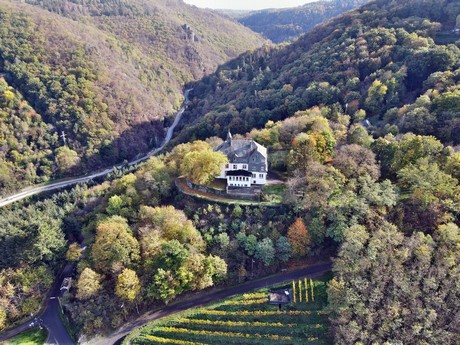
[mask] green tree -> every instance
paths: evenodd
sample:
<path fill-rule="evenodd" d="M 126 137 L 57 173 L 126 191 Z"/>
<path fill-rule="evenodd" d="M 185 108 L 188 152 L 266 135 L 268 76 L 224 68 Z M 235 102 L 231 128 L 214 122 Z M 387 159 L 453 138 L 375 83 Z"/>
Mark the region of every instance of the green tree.
<path fill-rule="evenodd" d="M 57 149 L 55 153 L 55 158 L 57 166 L 61 174 L 65 174 L 70 172 L 80 163 L 80 159 L 77 152 L 71 149 L 67 146 L 62 146 Z"/>
<path fill-rule="evenodd" d="M 290 259 L 292 252 L 292 248 L 287 238 L 283 236 L 280 236 L 276 242 L 276 257 L 282 262 L 286 262 Z"/>
<path fill-rule="evenodd" d="M 97 228 L 95 241 L 92 247 L 91 256 L 94 262 L 94 265 L 99 271 L 115 273 L 120 272 L 124 267 L 129 267 L 139 259 L 139 244 L 132 234 L 131 230 L 128 225 L 126 219 L 118 216 L 117 215 L 100 222 Z"/>
<path fill-rule="evenodd" d="M 124 205 L 123 199 L 119 196 L 117 195 L 113 195 L 115 196 L 110 197 L 106 210 L 109 215 L 120 215 L 120 212 L 122 208 Z"/>
<path fill-rule="evenodd" d="M 270 266 L 274 261 L 276 252 L 271 239 L 269 238 L 264 238 L 262 241 L 258 242 L 255 251 L 254 257 L 259 260 L 262 261 L 265 266 Z"/>

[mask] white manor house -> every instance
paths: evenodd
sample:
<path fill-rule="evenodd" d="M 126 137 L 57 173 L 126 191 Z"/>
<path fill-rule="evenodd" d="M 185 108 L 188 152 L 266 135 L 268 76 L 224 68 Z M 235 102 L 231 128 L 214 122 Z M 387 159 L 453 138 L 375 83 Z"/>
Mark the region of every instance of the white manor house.
<path fill-rule="evenodd" d="M 215 178 L 226 179 L 228 187 L 249 187 L 265 185 L 268 171 L 267 153 L 267 149 L 253 140 L 233 139 L 229 131 L 225 142 L 217 147 L 214 151 L 224 153 L 228 158 L 228 163 L 223 167 L 220 175 Z"/>

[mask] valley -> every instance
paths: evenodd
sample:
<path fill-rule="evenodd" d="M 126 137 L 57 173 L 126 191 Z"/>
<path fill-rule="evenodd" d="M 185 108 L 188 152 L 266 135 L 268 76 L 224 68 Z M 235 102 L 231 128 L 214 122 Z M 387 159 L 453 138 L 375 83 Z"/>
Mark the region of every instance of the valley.
<path fill-rule="evenodd" d="M 0 189 L 5 197 L 0 202 L 0 332 L 28 322 L 30 314 L 56 316 L 60 306 L 71 338 L 79 344 L 160 344 L 234 343 L 239 344 L 455 344 L 460 342 L 459 315 L 460 239 L 460 39 L 452 29 L 459 24 L 460 4 L 457 0 L 424 0 L 351 2 L 352 9 L 304 30 L 309 31 L 288 43 L 273 45 L 229 18 L 173 0 L 119 1 L 28 0 L 24 3 L 0 0 L 0 69 Z M 73 285 L 56 300 L 47 300 L 60 284 L 62 268 L 67 266 Z M 267 304 L 268 289 L 281 289 L 292 299 L 281 307 Z M 14 194 L 19 187 L 49 182 L 42 186 Z M 276 21 L 271 19 L 273 32 L 285 34 Z M 277 185 L 269 185 L 269 176 L 276 176 Z M 246 201 L 244 193 L 260 193 Z"/>

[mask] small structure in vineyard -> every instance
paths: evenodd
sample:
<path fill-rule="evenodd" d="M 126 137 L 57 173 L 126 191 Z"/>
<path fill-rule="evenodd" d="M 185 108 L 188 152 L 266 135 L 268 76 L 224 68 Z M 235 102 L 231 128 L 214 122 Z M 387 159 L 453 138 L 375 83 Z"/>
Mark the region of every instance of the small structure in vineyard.
<path fill-rule="evenodd" d="M 289 289 L 284 289 L 280 290 L 270 290 L 268 296 L 268 300 L 269 304 L 279 305 L 278 306 L 281 311 L 282 304 L 283 305 L 291 304 L 291 290 Z"/>

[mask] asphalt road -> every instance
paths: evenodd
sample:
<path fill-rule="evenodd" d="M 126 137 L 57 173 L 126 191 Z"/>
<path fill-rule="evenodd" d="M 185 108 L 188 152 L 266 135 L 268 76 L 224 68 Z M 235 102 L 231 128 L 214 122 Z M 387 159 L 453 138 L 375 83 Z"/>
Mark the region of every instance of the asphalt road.
<path fill-rule="evenodd" d="M 40 325 L 46 327 L 49 333 L 47 344 L 67 345 L 74 344 L 63 325 L 59 317 L 59 305 L 60 287 L 64 277 L 71 275 L 72 266 L 67 265 L 60 276 L 56 281 L 50 293 L 49 298 L 45 304 L 45 311 L 33 320 L 21 325 L 6 333 L 0 336 L 0 342 L 12 337 L 30 328 Z M 97 177 L 104 176 L 113 171 L 113 167 L 85 176 L 76 178 L 69 180 L 52 183 L 45 186 L 34 187 L 28 188 L 14 195 L 0 199 L 0 208 L 25 198 L 42 192 L 55 190 L 72 185 L 89 181 Z M 176 115 L 174 122 L 168 129 L 164 140 L 161 146 L 151 151 L 144 156 L 128 163 L 128 167 L 137 164 L 147 159 L 161 151 L 170 141 L 174 131 L 189 103 L 188 95 L 192 89 L 185 90 L 185 100 L 183 105 Z M 119 170 L 122 165 L 116 166 Z"/>
<path fill-rule="evenodd" d="M 145 313 L 135 320 L 127 324 L 109 336 L 102 338 L 90 340 L 86 345 L 111 345 L 117 343 L 132 331 L 144 325 L 149 322 L 165 317 L 172 314 L 218 301 L 228 297 L 272 285 L 290 281 L 308 276 L 308 277 L 321 275 L 331 270 L 332 262 L 326 262 L 317 264 L 293 271 L 279 274 L 256 280 L 247 282 L 237 286 L 226 288 L 218 290 L 218 289 L 202 292 L 194 295 L 189 299 L 166 306 L 162 309 Z"/>
<path fill-rule="evenodd" d="M 63 270 L 58 278 L 55 282 L 47 298 L 45 305 L 45 309 L 42 313 L 37 315 L 33 320 L 23 324 L 0 336 L 0 343 L 28 329 L 40 326 L 45 327 L 48 331 L 48 338 L 45 344 L 66 345 L 70 345 L 74 343 L 62 323 L 59 317 L 59 298 L 61 294 L 60 288 L 64 278 L 71 275 L 74 265 L 69 263 Z"/>
<path fill-rule="evenodd" d="M 60 288 L 64 278 L 72 275 L 72 272 L 74 265 L 70 264 L 65 267 L 60 276 L 55 283 L 53 287 L 45 310 L 41 316 L 42 324 L 48 331 L 48 338 L 45 344 L 68 345 L 74 344 L 66 329 L 60 320 L 59 313 L 60 303 L 59 298 L 61 294 Z"/>
<path fill-rule="evenodd" d="M 0 199 L 0 208 L 33 195 L 48 191 L 56 190 L 68 186 L 86 182 L 98 177 L 104 176 L 112 172 L 114 168 L 121 169 L 124 165 L 122 164 L 117 166 L 108 168 L 104 170 L 80 177 L 64 181 L 52 183 L 43 186 L 31 187 L 25 189 L 16 194 Z M 189 103 L 188 95 L 192 89 L 186 90 L 184 95 L 185 99 L 183 106 L 178 112 L 173 123 L 168 129 L 164 140 L 161 146 L 151 151 L 142 157 L 127 163 L 128 167 L 134 165 L 146 160 L 160 152 L 170 141 L 173 135 L 174 130 L 181 119 L 184 112 Z"/>

